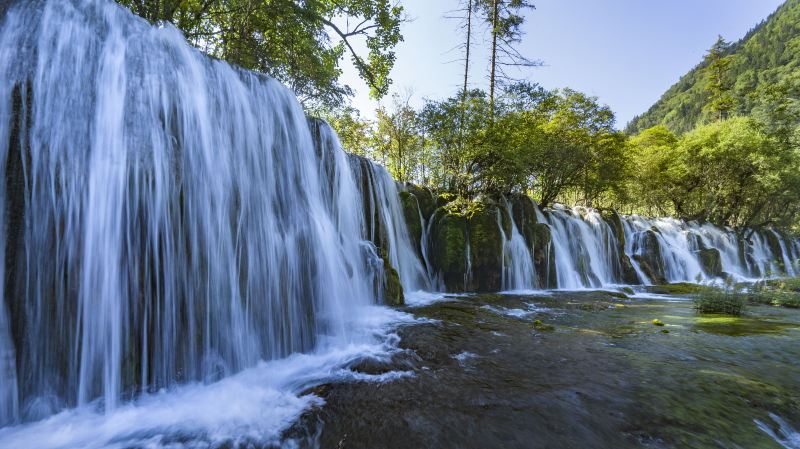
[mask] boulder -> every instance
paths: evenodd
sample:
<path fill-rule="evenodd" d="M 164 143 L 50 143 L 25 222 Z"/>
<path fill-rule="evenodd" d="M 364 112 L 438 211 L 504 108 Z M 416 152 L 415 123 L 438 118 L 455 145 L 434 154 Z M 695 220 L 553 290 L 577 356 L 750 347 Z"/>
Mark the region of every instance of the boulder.
<path fill-rule="evenodd" d="M 643 232 L 636 237 L 633 249 L 635 254 L 633 258 L 639 265 L 642 270 L 650 279 L 650 281 L 656 284 L 662 284 L 666 283 L 666 278 L 660 246 L 656 232 L 651 229 Z"/>
<path fill-rule="evenodd" d="M 703 270 L 706 275 L 716 277 L 722 276 L 723 270 L 722 268 L 721 255 L 718 249 L 714 248 L 708 248 L 698 251 L 698 257 Z"/>

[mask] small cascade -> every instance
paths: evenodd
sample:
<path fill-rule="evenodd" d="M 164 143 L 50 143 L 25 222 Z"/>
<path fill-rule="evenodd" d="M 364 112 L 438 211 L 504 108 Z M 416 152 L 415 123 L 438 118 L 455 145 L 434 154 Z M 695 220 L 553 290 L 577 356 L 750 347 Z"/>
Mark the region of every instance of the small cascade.
<path fill-rule="evenodd" d="M 425 218 L 419 205 L 417 208 L 419 216 L 421 228 L 422 230 L 420 240 L 420 250 L 422 261 L 426 270 L 429 285 L 433 291 L 440 292 L 445 291 L 444 282 L 439 277 L 433 268 L 429 255 L 430 245 L 429 237 L 431 232 L 432 226 L 434 221 L 432 217 Z"/>
<path fill-rule="evenodd" d="M 648 219 L 634 215 L 623 217 L 626 239 L 626 253 L 631 257 L 634 267 L 643 274 L 641 278 L 653 283 L 642 270 L 642 257 L 651 257 L 650 263 L 659 265 L 667 282 L 693 282 L 710 280 L 714 275 L 706 272 L 708 268 L 703 265 L 702 255 L 710 251 L 718 253 L 722 272 L 743 280 L 779 275 L 795 275 L 796 269 L 792 262 L 796 240 L 787 239 L 772 229 L 753 232 L 747 237 L 741 237 L 734 229 L 717 227 L 707 223 L 686 222 L 672 218 Z"/>
<path fill-rule="evenodd" d="M 320 154 L 320 178 L 329 180 L 326 204 L 330 213 L 336 217 L 336 222 L 350 229 L 360 228 L 359 237 L 385 250 L 389 262 L 398 272 L 403 288 L 407 291 L 432 290 L 433 282 L 414 250 L 399 200 L 397 185 L 385 168 L 359 156 L 349 155 L 344 152 L 334 131 L 322 121 L 312 121 L 317 135 L 318 146 L 317 150 Z"/>
<path fill-rule="evenodd" d="M 537 218 L 539 222 L 548 224 L 551 230 L 558 282 L 558 288 L 569 289 L 576 289 L 616 284 L 620 283 L 620 269 L 617 241 L 610 226 L 602 218 L 596 210 L 577 207 L 570 209 L 557 205 L 554 209 L 543 212 L 537 209 Z"/>
<path fill-rule="evenodd" d="M 502 289 L 507 291 L 512 290 L 533 290 L 536 286 L 536 274 L 532 256 L 524 238 L 519 231 L 514 219 L 510 219 L 511 225 L 511 235 L 507 236 L 504 229 L 501 213 L 498 209 L 497 216 L 497 222 L 500 230 L 502 241 Z M 509 217 L 513 217 L 512 204 L 506 201 L 506 207 Z"/>
<path fill-rule="evenodd" d="M 700 249 L 695 240 L 690 238 L 690 234 L 685 228 L 685 223 L 671 218 L 651 220 L 647 220 L 637 216 L 625 217 L 631 233 L 625 239 L 631 241 L 631 251 L 629 255 L 636 265 L 640 265 L 639 259 L 650 253 L 657 259 L 661 259 L 657 262 L 663 269 L 663 274 L 666 281 L 671 282 L 689 281 L 694 282 L 703 277 L 703 269 L 695 253 Z M 653 247 L 652 239 L 655 239 L 657 248 Z"/>

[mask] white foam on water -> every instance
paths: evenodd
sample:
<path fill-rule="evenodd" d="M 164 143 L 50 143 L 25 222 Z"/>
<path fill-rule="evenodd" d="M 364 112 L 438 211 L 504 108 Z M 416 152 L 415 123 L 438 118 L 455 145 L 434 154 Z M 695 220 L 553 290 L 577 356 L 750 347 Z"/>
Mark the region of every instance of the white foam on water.
<path fill-rule="evenodd" d="M 460 298 L 471 296 L 468 294 L 442 293 L 438 292 L 431 292 L 420 290 L 418 291 L 405 293 L 405 304 L 410 307 L 420 307 L 429 305 L 440 302 L 454 301 Z"/>
<path fill-rule="evenodd" d="M 409 324 L 417 322 L 411 315 L 375 305 L 356 312 L 352 325 L 372 337 L 367 342 L 337 346 L 322 345 L 320 350 L 306 354 L 295 354 L 283 359 L 262 363 L 211 384 L 190 383 L 166 391 L 145 395 L 103 414 L 98 401 L 86 406 L 67 410 L 40 421 L 0 429 L 0 447 L 20 449 L 66 449 L 70 448 L 111 449 L 140 446 L 149 448 L 168 447 L 173 437 L 185 437 L 203 447 L 220 443 L 256 441 L 263 444 L 280 444 L 281 433 L 293 424 L 306 409 L 324 404 L 322 399 L 311 394 L 301 395 L 304 390 L 324 382 L 335 381 L 356 381 L 387 382 L 412 375 L 408 372 L 394 371 L 377 375 L 371 375 L 350 371 L 345 367 L 364 358 L 388 359 L 397 349 L 397 337 L 392 330 L 399 324 Z"/>
<path fill-rule="evenodd" d="M 759 420 L 754 420 L 759 429 L 768 435 L 777 443 L 786 449 L 800 449 L 800 433 L 786 422 L 784 419 L 770 412 L 769 416 L 777 425 L 777 429 L 773 429 L 773 427 Z"/>

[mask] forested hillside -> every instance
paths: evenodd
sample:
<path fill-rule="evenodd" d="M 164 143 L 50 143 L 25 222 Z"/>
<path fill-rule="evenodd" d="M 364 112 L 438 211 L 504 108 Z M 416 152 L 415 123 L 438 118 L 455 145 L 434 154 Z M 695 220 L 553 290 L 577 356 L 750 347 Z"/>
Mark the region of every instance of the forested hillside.
<path fill-rule="evenodd" d="M 724 54 L 729 62 L 729 69 L 724 82 L 730 85 L 730 94 L 733 115 L 760 115 L 768 113 L 776 89 L 800 91 L 800 0 L 789 0 L 766 20 L 754 28 L 741 40 L 724 48 Z M 645 113 L 635 118 L 628 124 L 627 132 L 636 133 L 653 126 L 663 124 L 675 132 L 683 133 L 709 120 L 711 112 L 709 106 L 713 100 L 707 89 L 710 66 L 708 57 L 695 68 L 685 75 L 663 95 L 661 99 Z"/>

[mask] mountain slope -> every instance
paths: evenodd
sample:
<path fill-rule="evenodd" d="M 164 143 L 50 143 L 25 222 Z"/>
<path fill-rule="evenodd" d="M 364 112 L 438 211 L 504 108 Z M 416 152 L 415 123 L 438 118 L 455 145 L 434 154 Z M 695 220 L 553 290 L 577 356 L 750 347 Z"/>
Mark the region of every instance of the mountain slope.
<path fill-rule="evenodd" d="M 788 82 L 800 84 L 800 0 L 788 0 L 766 19 L 729 48 L 727 54 L 734 56 L 729 74 L 734 97 L 737 103 L 736 114 L 748 115 L 760 106 L 763 100 L 758 90 L 765 86 Z M 636 133 L 655 125 L 662 124 L 679 133 L 688 131 L 706 119 L 704 108 L 709 100 L 709 94 L 705 91 L 707 62 L 703 61 L 678 81 L 645 113 L 634 118 L 628 125 L 626 131 Z"/>

